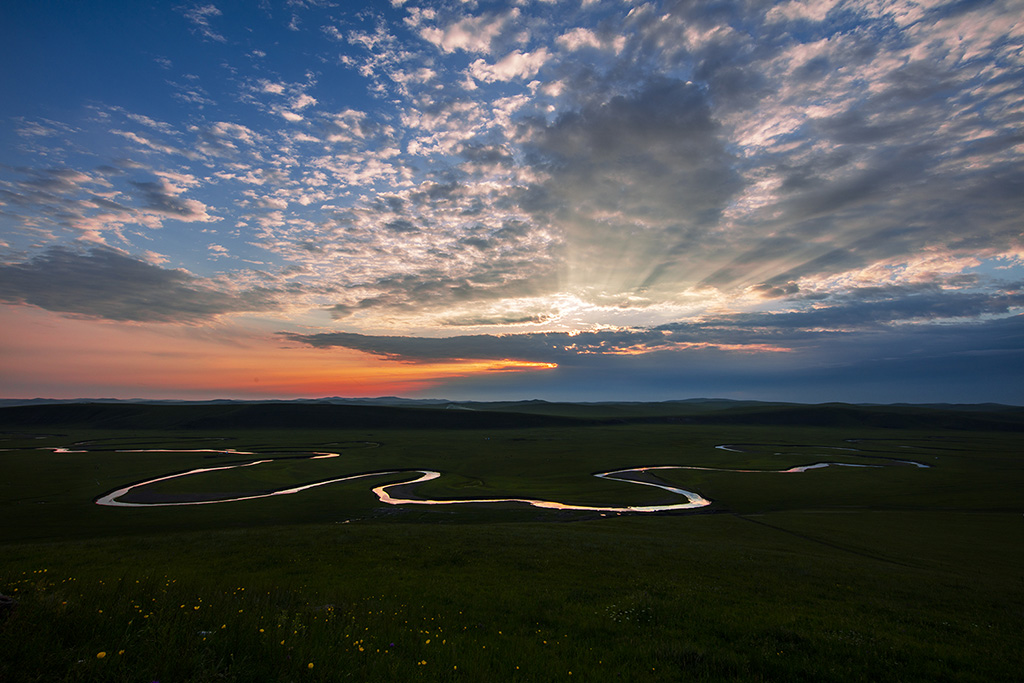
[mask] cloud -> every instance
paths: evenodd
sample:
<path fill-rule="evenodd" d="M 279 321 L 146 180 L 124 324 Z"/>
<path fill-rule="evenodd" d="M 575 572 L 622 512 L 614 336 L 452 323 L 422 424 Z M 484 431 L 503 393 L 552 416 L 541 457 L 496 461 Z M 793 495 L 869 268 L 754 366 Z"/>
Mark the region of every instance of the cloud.
<path fill-rule="evenodd" d="M 523 206 L 541 223 L 557 227 L 564 235 L 571 284 L 579 288 L 599 285 L 608 293 L 626 293 L 656 286 L 664 278 L 676 285 L 689 269 L 689 254 L 699 253 L 740 184 L 720 131 L 703 92 L 696 85 L 678 80 L 658 78 L 639 84 L 635 90 L 563 114 L 550 124 L 545 123 L 523 130 L 530 163 L 545 179 L 532 185 L 523 197 Z"/>
<path fill-rule="evenodd" d="M 291 102 L 292 109 L 300 110 L 313 105 L 317 104 L 317 100 L 313 97 L 305 93 L 302 93 Z"/>
<path fill-rule="evenodd" d="M 558 45 L 569 51 L 589 49 L 606 50 L 610 49 L 616 53 L 620 53 L 627 43 L 626 37 L 613 31 L 603 31 L 599 33 L 589 28 L 575 27 L 558 36 L 556 40 Z"/>
<path fill-rule="evenodd" d="M 395 336 L 379 336 L 338 332 L 313 334 L 280 333 L 285 339 L 319 348 L 339 347 L 362 351 L 394 360 L 410 362 L 428 362 L 458 360 L 526 360 L 538 362 L 559 362 L 589 352 L 611 351 L 622 347 L 624 343 L 633 346 L 654 339 L 661 342 L 662 334 L 649 332 L 621 332 L 547 333 L 500 335 L 467 335 L 443 338 L 434 338 Z"/>
<path fill-rule="evenodd" d="M 517 78 L 531 78 L 542 68 L 549 56 L 546 48 L 541 48 L 533 52 L 523 53 L 519 51 L 511 52 L 494 64 L 490 64 L 481 59 L 474 61 L 470 66 L 469 71 L 474 78 L 484 82 L 507 81 Z"/>
<path fill-rule="evenodd" d="M 786 338 L 790 344 L 799 339 L 813 339 L 816 335 L 870 333 L 884 330 L 908 329 L 913 326 L 925 328 L 931 323 L 975 325 L 986 318 L 1014 314 L 1024 307 L 1024 282 L 1005 286 L 1001 291 L 950 291 L 931 284 L 912 286 L 867 287 L 850 290 L 829 298 L 813 297 L 814 306 L 808 309 L 784 312 L 722 314 L 697 323 L 683 322 L 662 325 L 658 329 L 695 339 L 712 331 L 719 335 L 718 339 L 737 341 L 756 339 L 764 340 Z"/>
<path fill-rule="evenodd" d="M 1024 399 L 1020 389 L 1024 380 L 1024 316 L 967 325 L 928 325 L 894 329 L 890 334 L 827 338 L 832 352 L 804 351 L 797 353 L 736 353 L 714 348 L 690 349 L 683 353 L 656 353 L 640 355 L 583 356 L 543 373 L 517 373 L 497 379 L 484 375 L 443 382 L 426 394 L 485 400 L 527 398 L 580 401 L 611 400 L 668 400 L 701 396 L 803 402 L 907 402 L 930 403 L 941 401 L 965 403 L 991 401 L 1020 405 Z"/>
<path fill-rule="evenodd" d="M 212 222 L 220 219 L 209 214 L 205 205 L 199 201 L 180 197 L 183 189 L 174 185 L 166 179 L 162 179 L 154 181 L 132 181 L 136 196 L 143 202 L 143 211 L 186 222 Z"/>
<path fill-rule="evenodd" d="M 223 43 L 227 42 L 225 37 L 214 30 L 211 25 L 211 18 L 222 16 L 222 12 L 214 4 L 208 4 L 204 5 L 194 5 L 190 7 L 182 7 L 178 8 L 188 20 L 192 23 L 194 31 L 198 32 L 202 36 L 207 39 Z"/>
<path fill-rule="evenodd" d="M 129 173 L 123 168 L 100 166 L 88 173 L 70 168 L 19 169 L 24 177 L 18 180 L 0 183 L 0 200 L 8 204 L 6 219 L 26 234 L 42 227 L 67 229 L 77 238 L 98 243 L 106 243 L 105 233 L 116 235 L 119 240 L 125 241 L 124 228 L 128 225 L 156 229 L 169 219 L 185 222 L 213 222 L 221 219 L 209 213 L 209 207 L 200 201 L 186 197 L 184 193 L 200 184 L 194 176 L 176 171 L 155 171 L 151 174 Z"/>
<path fill-rule="evenodd" d="M 816 22 L 822 22 L 831 10 L 837 5 L 838 0 L 815 0 L 811 2 L 796 0 L 778 4 L 771 8 L 766 15 L 769 21 L 782 21 L 805 20 Z"/>
<path fill-rule="evenodd" d="M 114 129 L 111 132 L 139 145 L 144 148 L 161 153 L 188 156 L 188 152 L 181 148 L 160 141 L 154 137 L 133 131 L 125 131 Z"/>
<path fill-rule="evenodd" d="M 589 330 L 586 336 L 445 342 L 452 348 L 529 352 L 564 363 L 600 358 L 794 349 L 809 354 L 838 339 L 907 338 L 908 330 L 1016 315 L 1020 292 L 998 278 L 1019 279 L 1024 182 L 1019 119 L 1022 23 L 1006 3 L 865 2 L 787 2 L 511 3 L 500 9 L 475 2 L 399 3 L 390 8 L 296 5 L 251 35 L 302 41 L 302 55 L 262 42 L 258 61 L 252 45 L 231 47 L 215 27 L 228 18 L 206 2 L 178 9 L 218 57 L 199 61 L 175 51 L 166 68 L 196 63 L 169 86 L 195 105 L 179 123 L 155 101 L 146 111 L 95 106 L 89 123 L 20 122 L 17 142 L 26 164 L 1 170 L 0 202 L 9 254 L 26 254 L 74 238 L 167 255 L 168 263 L 184 263 L 198 244 L 204 274 L 246 258 L 270 281 L 287 273 L 290 309 L 351 332 L 436 335 L 480 327 L 538 331 Z M 387 352 L 400 343 L 368 335 L 347 341 Z M 213 282 L 196 278 L 186 285 L 224 294 Z M 294 11 L 302 20 L 295 36 L 284 29 Z M 401 342 L 412 358 L 419 342 Z"/>
<path fill-rule="evenodd" d="M 362 143 L 377 136 L 386 136 L 390 131 L 389 127 L 379 121 L 374 120 L 365 112 L 352 109 L 347 109 L 341 112 L 327 116 L 321 124 L 327 141 L 332 142 L 357 142 Z"/>
<path fill-rule="evenodd" d="M 519 18 L 521 12 L 517 7 L 506 12 L 498 14 L 484 14 L 477 16 L 464 17 L 442 28 L 430 26 L 420 28 L 419 33 L 422 38 L 440 48 L 444 52 L 449 53 L 459 51 L 491 53 L 493 44 L 503 31 L 507 24 Z"/>
<path fill-rule="evenodd" d="M 38 121 L 29 121 L 22 118 L 15 118 L 17 135 L 28 138 L 56 136 L 65 133 L 73 133 L 77 130 L 64 123 L 47 119 L 42 119 Z"/>
<path fill-rule="evenodd" d="M 502 258 L 491 258 L 476 265 L 460 264 L 456 267 L 422 267 L 410 274 L 387 275 L 361 285 L 350 285 L 345 288 L 345 301 L 334 305 L 329 310 L 333 318 L 340 320 L 358 319 L 368 317 L 382 324 L 390 317 L 407 318 L 423 318 L 467 306 L 471 307 L 491 301 L 536 296 L 552 288 L 554 274 L 547 261 L 512 252 Z M 405 229 L 392 229 L 398 239 L 418 239 L 410 235 L 419 232 L 411 226 Z M 444 259 L 437 259 L 440 266 Z M 449 249 L 459 249 L 453 245 Z"/>
<path fill-rule="evenodd" d="M 1023 207 L 1020 191 L 1024 178 L 1019 155 L 1005 153 L 1019 144 L 996 84 L 1022 68 L 996 56 L 999 44 L 1019 44 L 1013 22 L 1004 22 L 1004 9 L 994 6 L 914 8 L 913 19 L 894 24 L 891 16 L 913 6 L 902 3 L 846 6 L 860 21 L 856 31 L 841 30 L 826 18 L 831 3 L 790 3 L 773 8 L 768 22 L 749 32 L 722 32 L 723 23 L 691 42 L 687 62 L 695 64 L 694 80 L 703 84 L 743 185 L 722 215 L 720 241 L 700 246 L 692 253 L 712 269 L 690 261 L 699 283 L 727 294 L 757 284 L 810 283 L 883 263 L 896 264 L 929 252 L 988 257 L 1020 249 L 1020 237 L 1011 226 Z M 954 24 L 968 47 L 950 48 Z M 971 224 L 969 242 L 957 238 L 966 224 Z M 808 33 L 807 22 L 823 21 L 822 27 Z M 967 50 L 975 61 L 952 57 Z M 869 16 L 883 6 L 885 16 Z"/>
<path fill-rule="evenodd" d="M 85 252 L 54 246 L 26 262 L 0 264 L 0 300 L 16 304 L 26 304 L 56 312 L 119 321 L 170 323 L 200 323 L 228 313 L 272 310 L 276 305 L 270 290 L 250 290 L 234 293 L 217 290 L 198 278 L 182 270 L 165 269 L 109 249 L 95 248 Z"/>
<path fill-rule="evenodd" d="M 816 307 L 803 311 L 722 314 L 647 328 L 634 327 L 573 332 L 547 332 L 462 335 L 437 338 L 370 335 L 346 332 L 306 333 L 281 333 L 286 339 L 321 348 L 344 347 L 392 359 L 413 362 L 478 359 L 495 360 L 508 359 L 565 364 L 592 363 L 591 357 L 694 354 L 709 351 L 731 354 L 769 354 L 799 351 L 798 357 L 812 365 L 842 349 L 852 358 L 891 357 L 917 353 L 901 346 L 906 338 L 922 338 L 931 332 L 941 338 L 961 329 L 963 339 L 985 336 L 979 332 L 992 324 L 991 317 L 1013 315 L 1024 308 L 1024 283 L 1016 283 L 997 293 L 949 291 L 930 286 L 878 288 L 849 292 L 827 302 L 818 300 Z M 519 318 L 454 320 L 453 325 L 484 325 L 544 322 L 543 316 L 530 316 Z"/>
<path fill-rule="evenodd" d="M 597 48 L 601 47 L 601 41 L 594 31 L 586 28 L 576 27 L 559 36 L 557 42 L 568 50 L 575 50 L 587 47 Z"/>

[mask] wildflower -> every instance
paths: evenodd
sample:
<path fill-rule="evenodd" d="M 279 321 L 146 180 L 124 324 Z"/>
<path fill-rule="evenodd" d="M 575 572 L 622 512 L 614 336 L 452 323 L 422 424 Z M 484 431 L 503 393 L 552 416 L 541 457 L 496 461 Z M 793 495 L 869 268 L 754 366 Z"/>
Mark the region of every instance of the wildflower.
<path fill-rule="evenodd" d="M 96 657 L 99 659 L 105 658 L 106 654 L 105 650 L 97 653 Z"/>
<path fill-rule="evenodd" d="M 314 668 L 314 665 L 311 661 L 308 665 L 308 669 L 310 669 Z"/>

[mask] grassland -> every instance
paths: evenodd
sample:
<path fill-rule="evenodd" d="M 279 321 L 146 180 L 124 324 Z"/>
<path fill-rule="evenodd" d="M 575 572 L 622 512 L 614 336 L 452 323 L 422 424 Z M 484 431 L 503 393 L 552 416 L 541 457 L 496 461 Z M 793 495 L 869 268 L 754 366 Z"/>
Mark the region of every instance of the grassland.
<path fill-rule="evenodd" d="M 0 681 L 332 681 L 339 680 L 546 681 L 553 680 L 1012 681 L 1024 670 L 1024 447 L 1019 412 L 788 406 L 529 406 L 526 418 L 507 405 L 499 412 L 337 407 L 261 412 L 230 406 L 50 406 L 0 410 L 0 518 L 0 592 L 19 602 L 0 622 Z M 651 464 L 778 470 L 825 460 L 882 466 L 875 468 L 829 468 L 792 475 L 666 469 L 659 477 L 715 501 L 697 513 L 605 516 L 501 504 L 432 507 L 383 505 L 369 489 L 398 477 L 338 483 L 291 496 L 191 507 L 109 508 L 93 504 L 96 497 L 131 483 L 191 469 L 252 461 L 253 456 L 228 453 L 117 452 L 154 448 L 244 450 L 274 463 L 167 481 L 153 495 L 268 490 L 368 471 L 429 467 L 444 474 L 415 492 L 430 499 L 524 497 L 600 505 L 674 503 L 665 491 L 593 478 L 595 472 Z M 341 453 L 339 458 L 312 460 L 301 456 L 326 451 Z M 75 444 L 80 453 L 46 451 Z M 927 470 L 895 460 L 922 461 Z"/>

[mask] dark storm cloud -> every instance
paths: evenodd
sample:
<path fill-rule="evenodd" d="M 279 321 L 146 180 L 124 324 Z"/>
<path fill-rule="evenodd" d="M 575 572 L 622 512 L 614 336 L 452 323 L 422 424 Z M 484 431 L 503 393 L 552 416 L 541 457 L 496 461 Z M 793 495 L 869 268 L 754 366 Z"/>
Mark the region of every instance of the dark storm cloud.
<path fill-rule="evenodd" d="M 120 321 L 198 323 L 226 313 L 246 311 L 267 310 L 274 307 L 270 291 L 252 290 L 238 294 L 221 292 L 204 285 L 201 280 L 183 271 L 164 269 L 107 249 L 94 249 L 84 253 L 61 247 L 52 247 L 27 262 L 0 265 L 0 300 L 16 304 L 28 304 L 52 311 Z"/>

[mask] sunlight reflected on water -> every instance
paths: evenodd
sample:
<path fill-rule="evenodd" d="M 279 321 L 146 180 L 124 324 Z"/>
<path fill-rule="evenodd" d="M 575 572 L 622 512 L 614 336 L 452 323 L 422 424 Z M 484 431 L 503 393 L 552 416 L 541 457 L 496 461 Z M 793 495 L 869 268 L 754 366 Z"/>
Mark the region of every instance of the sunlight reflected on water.
<path fill-rule="evenodd" d="M 378 486 L 371 489 L 381 502 L 392 505 L 445 505 L 468 504 L 519 503 L 539 508 L 576 511 L 645 513 L 695 509 L 709 506 L 712 502 L 697 493 L 669 485 L 663 482 L 642 480 L 630 477 L 658 470 L 692 470 L 743 473 L 780 474 L 800 473 L 832 466 L 871 468 L 879 468 L 883 465 L 836 462 L 820 462 L 778 470 L 723 468 L 697 466 L 664 465 L 629 468 L 593 474 L 598 478 L 625 483 L 654 487 L 683 497 L 686 501 L 670 504 L 623 506 L 592 506 L 526 498 L 444 499 L 431 499 L 400 497 L 391 493 L 391 489 L 418 485 L 441 477 L 441 472 L 430 470 L 390 470 L 356 474 L 268 492 L 228 498 L 204 499 L 198 493 L 195 500 L 179 501 L 156 500 L 131 502 L 120 500 L 136 489 L 160 482 L 207 473 L 276 462 L 272 459 L 262 459 L 245 463 L 197 469 L 165 476 L 126 486 L 104 495 L 95 501 L 98 505 L 118 507 L 149 507 L 201 505 L 252 500 L 282 495 L 289 495 L 331 484 L 365 478 L 403 474 L 420 475 L 414 479 Z M 254 453 L 223 449 L 123 449 L 116 452 L 213 453 L 233 455 L 256 455 Z M 314 453 L 309 459 L 337 458 L 340 453 Z M 929 465 L 912 461 L 893 460 L 897 462 L 924 468 Z M 66 453 L 86 453 L 56 447 L 53 452 Z M 742 452 L 728 445 L 718 445 L 717 449 Z"/>

